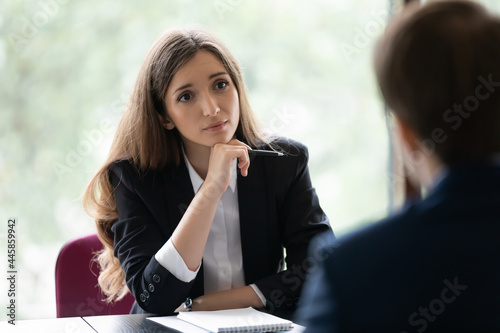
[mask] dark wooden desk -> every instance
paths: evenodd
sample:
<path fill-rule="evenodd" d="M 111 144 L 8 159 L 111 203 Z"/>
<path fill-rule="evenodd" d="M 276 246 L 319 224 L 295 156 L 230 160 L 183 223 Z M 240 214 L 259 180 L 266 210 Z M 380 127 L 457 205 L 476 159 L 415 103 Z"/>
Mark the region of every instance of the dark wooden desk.
<path fill-rule="evenodd" d="M 16 320 L 16 326 L 11 325 L 6 322 L 0 322 L 0 332 L 22 332 L 61 333 L 155 333 L 179 333 L 179 331 L 169 328 L 146 318 L 151 317 L 149 314 L 133 314 L 131 315 L 112 315 L 50 319 L 28 320 Z M 297 327 L 289 333 L 298 333 L 302 332 L 302 327 Z"/>
<path fill-rule="evenodd" d="M 131 315 L 120 315 L 100 316 L 82 317 L 95 331 L 100 333 L 103 332 L 132 333 L 138 332 L 141 333 L 161 333 L 165 332 L 170 333 L 179 333 L 180 331 L 161 325 L 147 318 L 152 316 L 147 314 L 135 314 Z M 303 331 L 303 327 L 295 325 L 295 329 L 288 333 L 299 333 Z M 184 333 L 191 333 L 189 332 L 181 332 Z"/>
<path fill-rule="evenodd" d="M 106 332 L 133 333 L 137 332 L 144 333 L 161 333 L 165 332 L 170 333 L 180 333 L 177 331 L 169 328 L 147 319 L 147 318 L 152 316 L 148 314 L 132 314 L 128 315 L 115 315 L 97 316 L 83 317 L 83 320 L 97 332 Z"/>
<path fill-rule="evenodd" d="M 70 317 L 68 318 L 47 319 L 29 320 L 16 320 L 14 325 L 9 324 L 6 322 L 0 322 L 0 332 L 23 332 L 60 333 L 95 333 L 95 330 L 86 322 L 80 317 Z"/>

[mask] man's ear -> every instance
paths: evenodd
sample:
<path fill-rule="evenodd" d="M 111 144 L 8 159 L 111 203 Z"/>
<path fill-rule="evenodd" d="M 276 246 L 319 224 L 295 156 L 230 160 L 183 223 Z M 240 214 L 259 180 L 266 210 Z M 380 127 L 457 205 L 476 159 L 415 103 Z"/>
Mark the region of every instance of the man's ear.
<path fill-rule="evenodd" d="M 418 144 L 419 140 L 419 138 L 415 131 L 403 120 L 398 116 L 394 115 L 396 125 L 396 129 L 405 146 L 411 151 L 417 150 L 419 148 Z"/>
<path fill-rule="evenodd" d="M 171 129 L 175 128 L 175 124 L 173 122 L 168 116 L 169 115 L 163 116 L 164 115 L 159 115 L 159 118 L 160 122 L 164 128 L 168 130 L 173 130 Z"/>

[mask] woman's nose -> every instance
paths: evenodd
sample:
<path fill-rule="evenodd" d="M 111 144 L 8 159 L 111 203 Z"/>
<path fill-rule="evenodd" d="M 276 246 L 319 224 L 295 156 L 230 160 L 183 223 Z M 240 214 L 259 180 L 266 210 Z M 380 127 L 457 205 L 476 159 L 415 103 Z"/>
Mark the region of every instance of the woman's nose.
<path fill-rule="evenodd" d="M 207 97 L 203 102 L 202 109 L 203 107 L 203 114 L 205 117 L 214 116 L 220 111 L 220 109 L 217 105 L 216 101 L 212 98 L 211 97 Z"/>

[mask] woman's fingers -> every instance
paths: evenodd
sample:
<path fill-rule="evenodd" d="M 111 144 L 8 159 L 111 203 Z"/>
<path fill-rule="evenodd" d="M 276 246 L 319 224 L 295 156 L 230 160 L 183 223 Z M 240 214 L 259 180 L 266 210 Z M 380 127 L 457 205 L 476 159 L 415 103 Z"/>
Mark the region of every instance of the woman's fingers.
<path fill-rule="evenodd" d="M 238 160 L 238 166 L 240 169 L 243 176 L 245 176 L 248 174 L 248 170 L 250 163 L 250 159 L 248 154 L 248 150 L 252 148 L 244 143 L 236 139 L 234 139 L 225 144 L 217 144 L 213 147 L 212 151 L 213 157 L 222 162 L 222 163 L 231 167 L 234 160 L 236 157 Z"/>
<path fill-rule="evenodd" d="M 240 168 L 242 176 L 246 176 L 248 175 L 248 171 L 250 164 L 250 159 L 248 154 L 248 150 L 251 149 L 249 146 L 239 140 L 233 139 L 228 144 L 234 147 L 234 155 L 238 160 L 238 167 Z"/>
<path fill-rule="evenodd" d="M 242 176 L 246 176 L 245 177 L 248 175 L 248 171 L 250 164 L 250 159 L 248 154 L 248 150 L 245 150 L 243 156 L 239 158 L 238 159 L 238 167 L 240 168 Z"/>
<path fill-rule="evenodd" d="M 238 159 L 238 166 L 241 170 L 242 175 L 245 176 L 248 174 L 248 169 L 250 162 L 248 152 L 249 146 L 237 140 L 231 140 L 230 142 L 223 144 L 224 143 L 219 143 L 213 146 L 211 150 L 208 172 L 205 180 L 207 185 L 214 185 L 220 195 L 225 192 L 230 182 L 231 170 L 235 159 Z"/>
<path fill-rule="evenodd" d="M 231 140 L 226 144 L 231 145 L 243 146 L 246 147 L 247 149 L 251 149 L 251 147 L 245 143 L 236 139 L 233 139 Z"/>

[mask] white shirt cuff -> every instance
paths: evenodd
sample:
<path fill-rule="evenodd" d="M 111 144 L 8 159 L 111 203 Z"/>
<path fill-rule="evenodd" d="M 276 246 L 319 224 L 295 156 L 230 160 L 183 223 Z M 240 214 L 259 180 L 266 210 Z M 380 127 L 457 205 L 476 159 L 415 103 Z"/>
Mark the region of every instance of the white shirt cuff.
<path fill-rule="evenodd" d="M 262 302 L 265 307 L 266 305 L 266 300 L 264 296 L 258 287 L 254 284 L 250 284 L 250 288 L 251 286 L 255 292 Z"/>
<path fill-rule="evenodd" d="M 170 239 L 169 239 L 155 255 L 155 259 L 166 269 L 178 279 L 186 283 L 188 283 L 194 280 L 201 266 L 201 262 L 196 271 L 191 271 L 186 265 L 184 261 L 173 244 Z"/>

